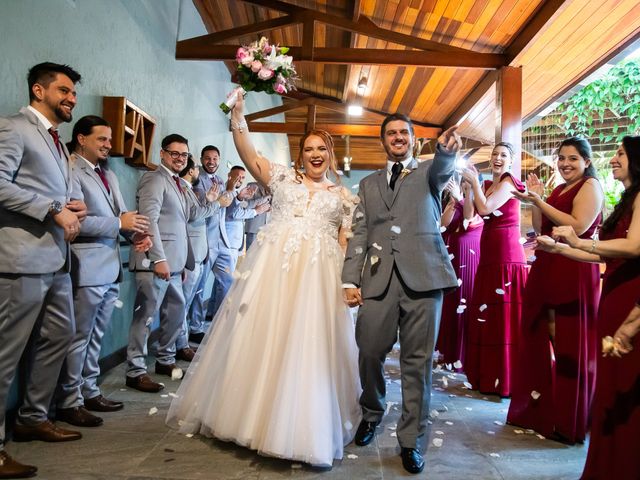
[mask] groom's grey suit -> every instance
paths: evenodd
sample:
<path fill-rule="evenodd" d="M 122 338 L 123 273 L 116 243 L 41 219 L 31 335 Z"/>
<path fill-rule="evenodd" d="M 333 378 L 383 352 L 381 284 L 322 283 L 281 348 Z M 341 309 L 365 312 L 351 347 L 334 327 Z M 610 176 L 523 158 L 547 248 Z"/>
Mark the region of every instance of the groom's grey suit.
<path fill-rule="evenodd" d="M 353 236 L 349 241 L 342 276 L 342 282 L 360 287 L 364 303 L 359 310 L 356 328 L 356 338 L 359 349 L 359 364 L 363 393 L 360 400 L 364 421 L 380 422 L 385 410 L 385 380 L 383 374 L 384 360 L 397 340 L 399 328 L 401 352 L 400 356 L 403 406 L 397 432 L 400 445 L 406 448 L 419 448 L 423 446 L 430 400 L 432 357 L 440 319 L 443 291 L 457 285 L 456 277 L 440 232 L 441 192 L 454 171 L 455 154 L 446 154 L 439 145 L 434 159 L 419 164 L 414 158 L 408 165 L 408 173 L 397 180 L 394 191 L 388 187 L 387 170 L 379 170 L 360 181 L 359 193 L 360 201 L 354 213 Z"/>
<path fill-rule="evenodd" d="M 66 147 L 60 153 L 46 127 L 31 110 L 24 108 L 17 114 L 8 118 L 0 118 L 0 452 L 3 448 L 5 428 L 5 405 L 11 383 L 15 375 L 20 358 L 28 343 L 30 361 L 24 400 L 18 415 L 19 422 L 32 427 L 47 420 L 47 414 L 58 376 L 74 331 L 71 281 L 69 273 L 69 245 L 64 239 L 64 232 L 48 213 L 52 201 L 56 200 L 64 204 L 71 198 L 71 186 Z"/>

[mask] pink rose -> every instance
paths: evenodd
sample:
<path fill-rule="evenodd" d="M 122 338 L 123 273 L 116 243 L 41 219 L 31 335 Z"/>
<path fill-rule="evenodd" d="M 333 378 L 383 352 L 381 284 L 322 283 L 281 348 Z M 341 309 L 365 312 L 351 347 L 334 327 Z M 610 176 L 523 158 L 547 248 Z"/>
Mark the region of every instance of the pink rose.
<path fill-rule="evenodd" d="M 266 68 L 262 68 L 258 73 L 258 77 L 262 80 L 267 80 L 273 77 L 274 75 L 274 71 Z"/>
<path fill-rule="evenodd" d="M 257 73 L 258 72 L 262 69 L 263 65 L 262 64 L 259 60 L 254 60 L 251 64 L 251 69 L 252 71 Z"/>
<path fill-rule="evenodd" d="M 287 93 L 287 91 L 285 87 L 282 83 L 276 83 L 274 89 L 277 93 L 284 94 L 282 93 Z"/>

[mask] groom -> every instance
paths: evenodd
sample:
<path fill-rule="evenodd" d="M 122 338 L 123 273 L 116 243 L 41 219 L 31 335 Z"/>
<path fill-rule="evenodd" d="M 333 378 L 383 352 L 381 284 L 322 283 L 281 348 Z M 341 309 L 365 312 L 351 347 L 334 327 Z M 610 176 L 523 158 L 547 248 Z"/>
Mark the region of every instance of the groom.
<path fill-rule="evenodd" d="M 424 446 L 430 399 L 432 358 L 440 320 L 443 292 L 457 286 L 457 280 L 440 232 L 441 192 L 454 172 L 456 154 L 461 144 L 454 126 L 440 135 L 434 159 L 419 164 L 412 154 L 415 140 L 412 122 L 406 115 L 394 114 L 386 117 L 381 126 L 381 141 L 387 155 L 387 169 L 378 171 L 361 180 L 359 190 L 360 201 L 354 214 L 353 235 L 349 242 L 342 274 L 345 300 L 351 306 L 360 305 L 356 328 L 356 338 L 359 349 L 359 368 L 363 391 L 360 401 L 364 417 L 356 432 L 355 443 L 361 446 L 368 445 L 372 440 L 385 411 L 385 383 L 383 368 L 386 357 L 396 342 L 399 329 L 402 394 L 402 414 L 396 429 L 404 468 L 411 473 L 420 473 L 424 468 L 424 461 L 420 451 Z"/>

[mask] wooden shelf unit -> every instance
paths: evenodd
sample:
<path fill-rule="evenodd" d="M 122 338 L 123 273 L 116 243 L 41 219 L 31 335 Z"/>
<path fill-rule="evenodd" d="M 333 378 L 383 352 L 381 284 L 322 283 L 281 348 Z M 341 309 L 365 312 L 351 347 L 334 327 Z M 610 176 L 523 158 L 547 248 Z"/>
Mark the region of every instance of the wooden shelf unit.
<path fill-rule="evenodd" d="M 112 130 L 112 143 L 111 156 L 123 156 L 127 163 L 137 168 L 155 170 L 158 166 L 151 161 L 151 146 L 156 124 L 155 119 L 138 107 L 125 97 L 117 96 L 104 96 L 103 101 L 103 117 L 110 123 Z"/>

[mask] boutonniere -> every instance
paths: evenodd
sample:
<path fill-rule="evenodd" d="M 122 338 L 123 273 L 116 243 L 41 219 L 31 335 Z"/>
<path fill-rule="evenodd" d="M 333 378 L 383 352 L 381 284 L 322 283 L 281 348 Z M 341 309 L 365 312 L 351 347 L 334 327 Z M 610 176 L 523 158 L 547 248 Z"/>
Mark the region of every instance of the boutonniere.
<path fill-rule="evenodd" d="M 413 171 L 407 168 L 403 168 L 401 172 L 400 178 L 402 179 L 403 178 L 412 172 Z"/>

